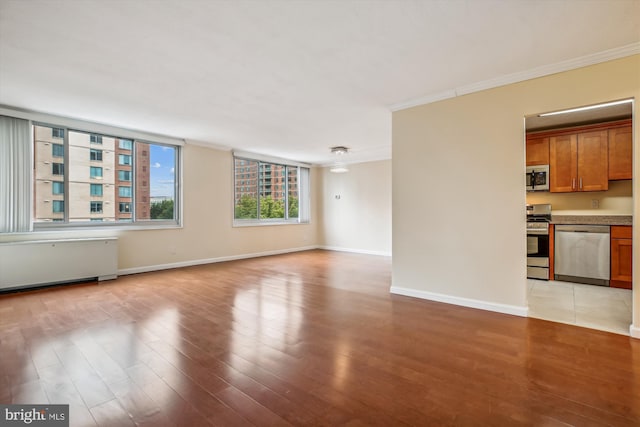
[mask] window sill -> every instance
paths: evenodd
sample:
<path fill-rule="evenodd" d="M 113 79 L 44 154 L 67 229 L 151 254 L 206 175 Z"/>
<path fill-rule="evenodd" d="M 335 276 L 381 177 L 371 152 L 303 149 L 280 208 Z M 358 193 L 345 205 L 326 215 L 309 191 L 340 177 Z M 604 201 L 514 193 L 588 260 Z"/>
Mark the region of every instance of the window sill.
<path fill-rule="evenodd" d="M 128 231 L 170 229 L 179 229 L 184 227 L 180 224 L 173 222 L 169 223 L 165 222 L 160 223 L 140 224 L 111 224 L 91 225 L 83 224 L 47 225 L 34 225 L 32 232 L 25 232 L 24 234 L 55 232 L 68 232 L 81 231 L 85 232 L 90 230 L 97 231 L 105 231 L 109 230 L 122 231 Z"/>
<path fill-rule="evenodd" d="M 287 220 L 277 221 L 279 220 L 271 221 L 245 220 L 234 220 L 233 225 L 234 228 L 237 227 L 241 228 L 242 227 L 279 226 L 284 225 L 309 225 L 310 221 L 303 222 Z"/>

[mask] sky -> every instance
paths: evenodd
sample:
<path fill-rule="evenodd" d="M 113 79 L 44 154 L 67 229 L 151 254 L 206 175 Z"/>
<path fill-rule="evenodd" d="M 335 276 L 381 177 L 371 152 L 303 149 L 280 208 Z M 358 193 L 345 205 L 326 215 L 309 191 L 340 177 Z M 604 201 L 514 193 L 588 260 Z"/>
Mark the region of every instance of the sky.
<path fill-rule="evenodd" d="M 158 197 L 162 196 L 175 198 L 175 177 L 176 149 L 172 147 L 150 144 L 150 197 Z"/>

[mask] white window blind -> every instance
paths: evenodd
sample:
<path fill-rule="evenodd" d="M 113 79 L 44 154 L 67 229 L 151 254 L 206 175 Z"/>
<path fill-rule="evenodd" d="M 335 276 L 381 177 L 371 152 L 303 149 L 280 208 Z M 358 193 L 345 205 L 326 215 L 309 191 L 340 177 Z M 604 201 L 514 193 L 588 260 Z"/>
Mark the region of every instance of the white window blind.
<path fill-rule="evenodd" d="M 26 232 L 31 230 L 31 161 L 32 157 L 30 139 L 30 128 L 28 120 L 4 116 L 0 116 L 0 232 L 8 233 L 13 232 Z"/>

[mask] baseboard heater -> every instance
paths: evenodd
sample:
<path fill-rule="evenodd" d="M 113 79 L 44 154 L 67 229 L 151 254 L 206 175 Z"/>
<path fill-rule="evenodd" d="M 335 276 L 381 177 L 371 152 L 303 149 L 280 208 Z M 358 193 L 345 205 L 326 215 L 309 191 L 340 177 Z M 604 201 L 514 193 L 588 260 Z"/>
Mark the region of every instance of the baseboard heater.
<path fill-rule="evenodd" d="M 107 280 L 117 278 L 117 238 L 91 238 L 89 239 L 66 239 L 0 243 L 0 291 L 52 284 L 72 282 L 88 279 Z"/>

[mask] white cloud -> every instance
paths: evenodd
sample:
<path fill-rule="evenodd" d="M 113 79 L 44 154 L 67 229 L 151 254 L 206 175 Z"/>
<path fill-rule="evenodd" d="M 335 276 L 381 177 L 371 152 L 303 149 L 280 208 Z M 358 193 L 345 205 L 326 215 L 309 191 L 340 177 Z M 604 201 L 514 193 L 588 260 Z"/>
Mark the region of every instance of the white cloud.
<path fill-rule="evenodd" d="M 172 167 L 170 170 L 170 173 L 173 174 L 175 173 L 175 168 Z"/>
<path fill-rule="evenodd" d="M 154 168 L 160 168 L 161 166 L 162 165 L 158 162 L 155 163 L 151 166 Z"/>

